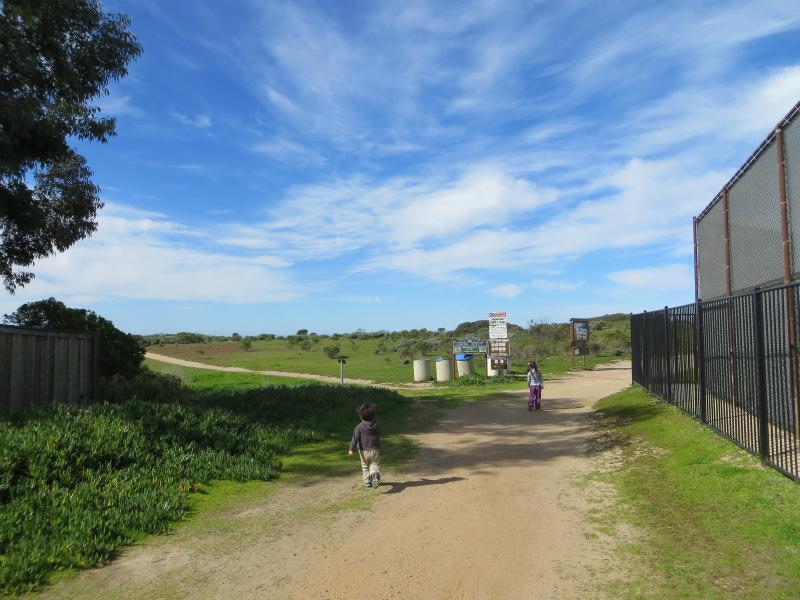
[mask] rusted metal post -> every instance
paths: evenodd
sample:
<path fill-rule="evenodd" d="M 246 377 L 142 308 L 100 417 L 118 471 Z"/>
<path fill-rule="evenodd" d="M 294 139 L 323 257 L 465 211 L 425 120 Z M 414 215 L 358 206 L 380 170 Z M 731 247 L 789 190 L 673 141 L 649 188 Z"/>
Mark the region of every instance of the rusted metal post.
<path fill-rule="evenodd" d="M 694 252 L 694 268 L 695 290 L 695 303 L 699 302 L 699 275 L 698 254 L 698 250 L 697 229 L 698 221 L 697 217 L 693 217 L 693 230 Z"/>
<path fill-rule="evenodd" d="M 780 199 L 780 209 L 782 229 L 782 243 L 784 267 L 784 284 L 792 283 L 792 261 L 788 208 L 783 137 L 783 131 L 779 126 L 776 130 L 775 140 L 777 152 L 779 193 Z M 797 353 L 795 323 L 794 288 L 786 288 L 786 304 L 788 316 L 788 336 L 791 370 L 790 377 L 795 429 L 795 437 L 800 439 L 800 427 L 798 423 L 800 412 L 798 405 L 797 374 Z"/>
<path fill-rule="evenodd" d="M 730 232 L 728 191 L 727 186 L 722 190 L 723 211 L 724 219 L 724 240 L 726 271 L 726 294 L 729 299 L 732 295 L 731 257 L 730 248 Z M 733 341 L 733 324 L 732 303 L 728 299 L 727 304 L 728 330 L 729 354 L 730 386 L 733 404 L 736 406 L 737 400 L 735 355 Z"/>

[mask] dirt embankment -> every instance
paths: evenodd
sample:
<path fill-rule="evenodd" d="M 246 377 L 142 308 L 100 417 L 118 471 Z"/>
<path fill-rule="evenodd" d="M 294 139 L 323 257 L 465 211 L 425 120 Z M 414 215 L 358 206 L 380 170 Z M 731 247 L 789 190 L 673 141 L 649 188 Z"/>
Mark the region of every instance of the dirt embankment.
<path fill-rule="evenodd" d="M 354 460 L 352 475 L 272 484 L 274 492 L 244 505 L 219 509 L 170 535 L 132 549 L 110 565 L 81 574 L 46 591 L 42 598 L 154 598 L 310 600 L 350 600 L 361 597 L 415 600 L 463 599 L 488 600 L 603 598 L 598 583 L 618 572 L 612 552 L 615 538 L 595 529 L 587 518 L 591 510 L 608 510 L 610 491 L 579 484 L 592 465 L 583 453 L 591 431 L 590 408 L 596 400 L 630 385 L 630 363 L 618 363 L 557 381 L 546 381 L 541 411 L 526 410 L 527 391 L 499 394 L 495 401 L 467 404 L 448 412 L 433 431 L 415 435 L 421 449 L 417 458 L 401 473 L 386 465 L 381 486 L 376 490 L 363 489 L 358 462 Z M 360 498 L 369 493 L 375 500 L 358 509 Z"/>

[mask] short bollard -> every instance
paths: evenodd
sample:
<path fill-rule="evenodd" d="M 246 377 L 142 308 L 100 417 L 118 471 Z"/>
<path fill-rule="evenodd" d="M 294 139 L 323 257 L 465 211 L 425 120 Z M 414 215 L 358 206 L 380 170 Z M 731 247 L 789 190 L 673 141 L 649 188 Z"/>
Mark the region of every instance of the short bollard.
<path fill-rule="evenodd" d="M 345 362 L 346 362 L 344 358 L 339 358 L 340 368 L 340 384 L 344 383 L 343 369 Z"/>

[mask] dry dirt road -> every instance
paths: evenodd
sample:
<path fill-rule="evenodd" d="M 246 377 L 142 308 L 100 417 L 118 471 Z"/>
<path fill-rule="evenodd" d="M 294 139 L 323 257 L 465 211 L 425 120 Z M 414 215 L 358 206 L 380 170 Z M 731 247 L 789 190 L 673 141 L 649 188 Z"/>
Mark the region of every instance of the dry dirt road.
<path fill-rule="evenodd" d="M 495 400 L 464 404 L 446 412 L 434 430 L 414 435 L 421 449 L 416 459 L 400 472 L 385 464 L 382 485 L 376 490 L 363 489 L 358 461 L 353 462 L 352 475 L 263 484 L 272 491 L 253 500 L 219 508 L 189 524 L 178 526 L 172 535 L 152 539 L 125 552 L 119 559 L 47 589 L 38 598 L 349 600 L 364 597 L 397 600 L 489 600 L 605 598 L 599 583 L 622 574 L 612 554 L 618 535 L 601 532 L 587 519 L 591 511 L 613 509 L 613 493 L 581 478 L 594 467 L 585 450 L 592 431 L 590 408 L 595 401 L 630 385 L 630 363 L 618 363 L 558 380 L 546 380 L 541 411 L 526 410 L 527 391 L 500 393 Z"/>

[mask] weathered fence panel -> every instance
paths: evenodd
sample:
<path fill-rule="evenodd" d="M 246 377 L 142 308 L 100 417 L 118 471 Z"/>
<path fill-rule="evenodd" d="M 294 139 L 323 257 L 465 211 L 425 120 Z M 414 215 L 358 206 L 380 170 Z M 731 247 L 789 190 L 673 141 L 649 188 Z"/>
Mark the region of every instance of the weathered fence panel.
<path fill-rule="evenodd" d="M 98 391 L 99 356 L 99 337 L 97 333 L 67 332 L 0 325 L 0 409 L 22 410 L 33 407 L 57 403 L 79 404 L 95 398 Z"/>

